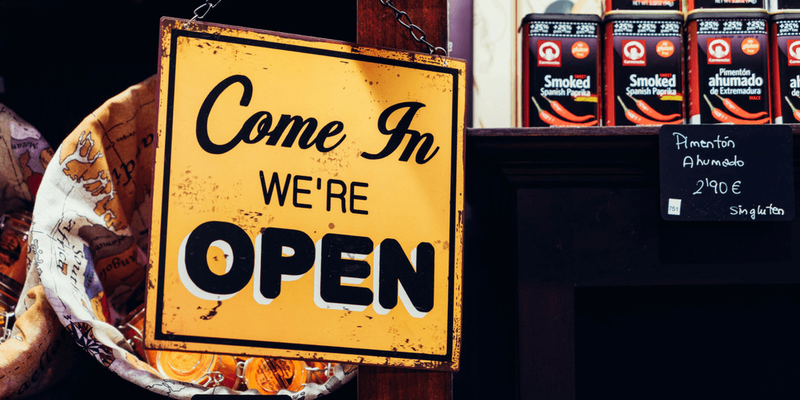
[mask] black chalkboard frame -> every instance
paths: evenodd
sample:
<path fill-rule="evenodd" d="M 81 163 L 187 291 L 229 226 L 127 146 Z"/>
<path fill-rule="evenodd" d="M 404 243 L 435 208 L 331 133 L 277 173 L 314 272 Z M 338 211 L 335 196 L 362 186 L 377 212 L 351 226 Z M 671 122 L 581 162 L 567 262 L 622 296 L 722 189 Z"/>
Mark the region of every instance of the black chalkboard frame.
<path fill-rule="evenodd" d="M 662 219 L 669 221 L 791 221 L 794 217 L 794 184 L 793 139 L 790 127 L 785 125 L 664 125 L 659 130 L 660 182 L 660 206 Z"/>

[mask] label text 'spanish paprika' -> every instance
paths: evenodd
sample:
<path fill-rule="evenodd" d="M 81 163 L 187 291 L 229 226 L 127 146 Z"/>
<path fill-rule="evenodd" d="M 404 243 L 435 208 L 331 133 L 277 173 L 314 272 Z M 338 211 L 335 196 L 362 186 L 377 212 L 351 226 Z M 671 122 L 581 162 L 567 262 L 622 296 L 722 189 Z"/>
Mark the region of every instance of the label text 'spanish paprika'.
<path fill-rule="evenodd" d="M 598 92 L 600 88 L 599 35 L 600 17 L 596 15 L 554 14 L 529 14 L 522 20 L 522 118 L 523 126 L 596 126 L 600 124 L 601 104 Z"/>
<path fill-rule="evenodd" d="M 684 97 L 682 28 L 684 19 L 682 13 L 629 12 L 627 13 L 607 13 L 604 19 L 605 23 L 605 114 L 604 124 L 608 126 L 680 124 L 684 122 Z"/>

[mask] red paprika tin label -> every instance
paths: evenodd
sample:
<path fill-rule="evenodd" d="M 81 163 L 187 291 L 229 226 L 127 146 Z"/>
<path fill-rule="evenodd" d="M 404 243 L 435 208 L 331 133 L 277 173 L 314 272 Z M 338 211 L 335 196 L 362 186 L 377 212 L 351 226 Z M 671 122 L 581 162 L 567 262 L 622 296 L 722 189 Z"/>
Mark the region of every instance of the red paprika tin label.
<path fill-rule="evenodd" d="M 681 11 L 682 7 L 681 8 L 682 0 L 606 0 L 605 5 L 606 13 L 617 11 Z"/>
<path fill-rule="evenodd" d="M 604 54 L 606 74 L 604 124 L 608 126 L 680 124 L 684 122 L 684 102 L 682 29 L 684 18 L 682 13 L 642 12 L 638 13 L 607 13 L 604 19 L 605 39 Z"/>
<path fill-rule="evenodd" d="M 711 123 L 764 124 L 770 122 L 769 63 L 769 50 L 767 34 L 767 13 L 762 11 L 756 12 L 717 12 L 699 11 L 688 14 L 687 21 L 688 58 L 687 64 L 689 108 L 689 124 Z"/>
<path fill-rule="evenodd" d="M 748 9 L 763 10 L 767 9 L 766 0 L 687 0 L 687 12 L 702 9 L 714 10 L 719 9 Z"/>
<path fill-rule="evenodd" d="M 772 78 L 772 110 L 775 123 L 800 123 L 800 12 L 793 13 L 781 13 L 771 15 L 771 64 Z"/>
<path fill-rule="evenodd" d="M 558 14 L 528 14 L 522 21 L 523 38 L 522 43 L 522 118 L 523 126 L 599 126 L 601 101 L 598 95 L 600 71 L 599 54 L 599 29 L 601 18 L 596 15 Z"/>

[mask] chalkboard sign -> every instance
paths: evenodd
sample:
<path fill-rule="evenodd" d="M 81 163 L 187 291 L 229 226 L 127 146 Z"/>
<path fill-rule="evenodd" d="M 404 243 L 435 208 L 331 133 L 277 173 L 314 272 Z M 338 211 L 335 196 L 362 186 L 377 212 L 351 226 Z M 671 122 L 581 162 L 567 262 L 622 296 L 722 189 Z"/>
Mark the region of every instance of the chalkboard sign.
<path fill-rule="evenodd" d="M 794 218 L 793 140 L 790 127 L 783 125 L 663 125 L 660 130 L 660 166 L 661 214 L 665 220 L 688 221 L 788 221 Z"/>

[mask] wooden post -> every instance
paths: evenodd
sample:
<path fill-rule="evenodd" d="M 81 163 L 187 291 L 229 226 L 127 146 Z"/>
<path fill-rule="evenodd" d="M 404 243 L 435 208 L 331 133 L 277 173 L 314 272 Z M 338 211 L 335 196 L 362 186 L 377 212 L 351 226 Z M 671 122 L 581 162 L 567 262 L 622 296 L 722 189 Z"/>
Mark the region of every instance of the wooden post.
<path fill-rule="evenodd" d="M 416 42 L 406 28 L 398 22 L 391 8 L 382 4 L 379 0 L 359 0 L 357 4 L 357 43 L 362 44 L 421 52 L 429 52 L 424 44 Z M 448 5 L 446 0 L 392 0 L 395 7 L 407 13 L 411 21 L 425 32 L 425 39 L 435 47 L 448 48 L 448 20 L 447 9 Z M 408 23 L 408 19 L 403 18 L 404 22 Z"/>
<path fill-rule="evenodd" d="M 386 367 L 360 366 L 358 378 L 358 398 L 362 400 L 414 400 L 423 398 L 433 400 L 452 400 L 452 373 L 446 372 Z M 357 41 L 360 44 L 428 53 L 426 45 L 414 40 L 408 30 L 397 21 L 393 11 L 378 0 L 358 0 Z M 448 45 L 447 26 L 448 21 L 446 0 L 393 0 L 395 7 L 407 13 L 411 21 L 425 32 L 425 39 L 435 47 L 442 47 L 446 49 Z M 408 24 L 407 19 L 402 20 Z"/>

